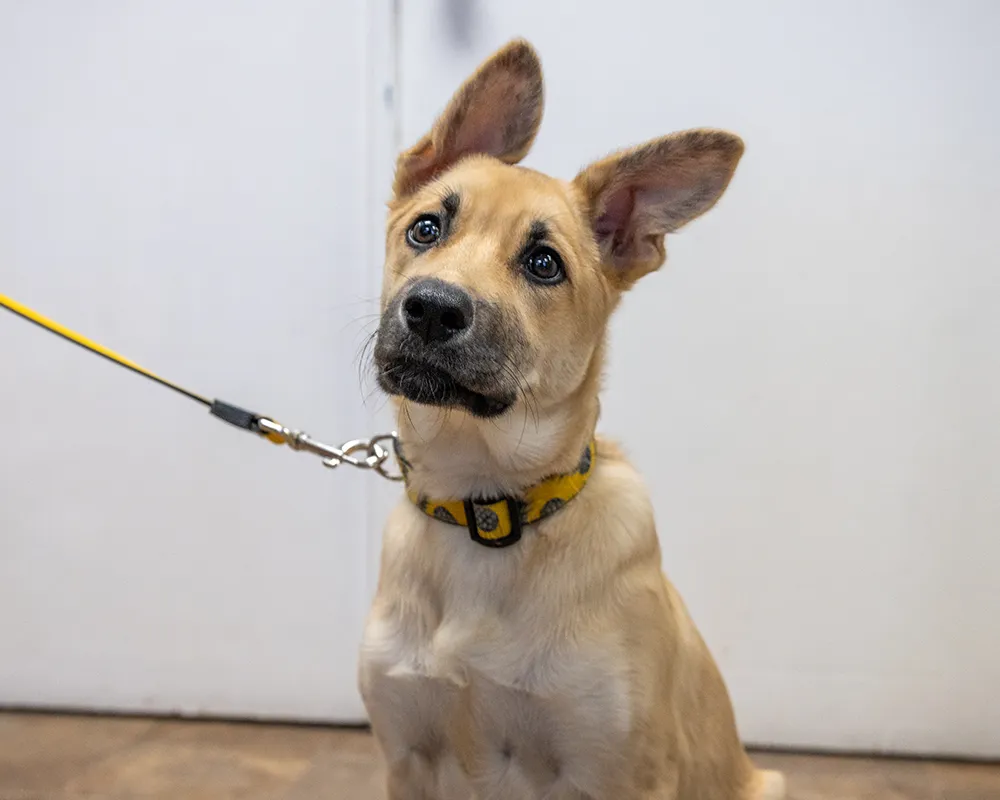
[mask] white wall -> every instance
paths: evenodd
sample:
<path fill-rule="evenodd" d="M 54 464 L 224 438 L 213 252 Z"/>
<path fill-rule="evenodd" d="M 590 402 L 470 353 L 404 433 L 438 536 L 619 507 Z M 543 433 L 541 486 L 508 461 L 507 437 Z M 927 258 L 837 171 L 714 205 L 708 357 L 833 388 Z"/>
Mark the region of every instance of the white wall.
<path fill-rule="evenodd" d="M 999 756 L 1000 618 L 1000 227 L 1000 47 L 1000 5 L 988 2 L 707 3 L 583 2 L 438 2 L 402 9 L 403 139 L 416 140 L 467 70 L 512 35 L 528 36 L 540 48 L 548 78 L 547 117 L 529 165 L 564 176 L 613 148 L 682 128 L 705 125 L 729 128 L 745 136 L 748 152 L 727 196 L 714 211 L 669 242 L 670 267 L 638 287 L 615 322 L 602 428 L 623 441 L 653 486 L 667 570 L 687 599 L 730 684 L 744 735 L 755 743 Z"/>
<path fill-rule="evenodd" d="M 389 70 L 386 52 L 373 52 L 372 3 L 256 2 L 84 3 L 51 1 L 0 4 L 0 293 L 9 294 L 184 385 L 265 412 L 334 442 L 361 435 L 372 427 L 359 398 L 355 357 L 376 293 L 378 263 L 369 234 L 382 220 L 368 182 L 371 126 L 380 124 L 381 73 Z M 203 409 L 0 312 L 0 631 L 0 703 L 322 719 L 360 719 L 363 713 L 355 687 L 356 648 L 370 587 L 366 476 L 346 471 L 333 475 L 312 458 L 283 451 L 211 419 Z"/>
<path fill-rule="evenodd" d="M 654 488 L 667 571 L 682 590 L 730 682 L 745 738 L 762 743 L 1000 755 L 994 688 L 1000 684 L 1000 502 L 998 213 L 997 5 L 985 2 L 724 3 L 470 2 L 401 3 L 401 141 L 415 140 L 469 68 L 511 35 L 527 35 L 540 47 L 548 74 L 548 116 L 529 164 L 565 176 L 614 147 L 692 125 L 726 126 L 745 136 L 749 151 L 726 199 L 670 245 L 671 264 L 630 296 L 615 325 L 603 429 L 623 440 Z M 0 290 L 11 294 L 180 382 L 270 412 L 332 440 L 385 426 L 379 401 L 360 405 L 353 362 L 376 293 L 382 213 L 396 140 L 383 93 L 394 73 L 388 0 L 128 4 L 0 1 Z M 207 418 L 197 407 L 0 314 L 0 417 L 15 424 L 0 443 L 0 701 L 341 720 L 361 715 L 354 687 L 355 650 L 385 509 L 396 491 L 357 474 L 330 475 L 307 457 L 275 450 Z"/>

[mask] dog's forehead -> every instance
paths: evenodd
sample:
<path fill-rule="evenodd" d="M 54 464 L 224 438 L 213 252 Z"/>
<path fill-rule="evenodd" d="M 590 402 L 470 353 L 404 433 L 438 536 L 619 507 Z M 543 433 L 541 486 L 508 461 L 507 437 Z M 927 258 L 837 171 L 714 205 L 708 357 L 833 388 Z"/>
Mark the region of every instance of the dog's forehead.
<path fill-rule="evenodd" d="M 568 220 L 576 217 L 575 198 L 570 185 L 566 182 L 525 167 L 507 165 L 493 159 L 477 158 L 462 162 L 445 176 L 444 181 L 450 189 L 458 194 L 461 206 L 473 214 L 508 218 L 512 217 Z"/>

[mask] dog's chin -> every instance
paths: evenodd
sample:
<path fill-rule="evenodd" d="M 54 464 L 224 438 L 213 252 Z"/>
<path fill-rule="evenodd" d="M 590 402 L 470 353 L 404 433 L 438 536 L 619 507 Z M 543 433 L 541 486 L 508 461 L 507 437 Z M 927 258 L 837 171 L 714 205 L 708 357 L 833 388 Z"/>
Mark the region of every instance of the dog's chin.
<path fill-rule="evenodd" d="M 407 360 L 399 360 L 378 369 L 378 381 L 380 388 L 388 394 L 403 397 L 416 403 L 447 408 L 463 408 L 474 416 L 487 419 L 500 416 L 510 409 L 516 398 L 508 395 L 487 395 L 468 388 L 447 371 L 422 362 Z"/>

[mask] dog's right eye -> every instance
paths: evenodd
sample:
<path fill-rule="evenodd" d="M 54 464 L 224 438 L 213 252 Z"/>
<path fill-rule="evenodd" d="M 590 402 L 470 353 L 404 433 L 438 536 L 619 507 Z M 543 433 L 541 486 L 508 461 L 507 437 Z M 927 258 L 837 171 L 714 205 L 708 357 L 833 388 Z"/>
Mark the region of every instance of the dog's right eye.
<path fill-rule="evenodd" d="M 407 232 L 407 241 L 416 248 L 426 248 L 438 241 L 441 236 L 441 223 L 437 216 L 430 214 L 425 214 L 417 218 Z"/>

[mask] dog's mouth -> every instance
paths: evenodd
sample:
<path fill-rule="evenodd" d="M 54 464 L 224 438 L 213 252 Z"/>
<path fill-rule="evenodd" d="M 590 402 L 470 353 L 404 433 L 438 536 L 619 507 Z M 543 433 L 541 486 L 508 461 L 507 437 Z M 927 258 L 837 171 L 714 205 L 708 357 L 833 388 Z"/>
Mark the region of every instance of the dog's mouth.
<path fill-rule="evenodd" d="M 447 407 L 463 407 L 476 417 L 491 418 L 503 414 L 514 404 L 516 397 L 508 395 L 488 395 L 472 389 L 462 383 L 449 371 L 423 361 L 402 357 L 380 366 L 378 372 L 378 382 L 381 388 L 390 395 L 399 395 L 419 404 Z"/>

